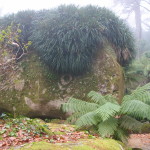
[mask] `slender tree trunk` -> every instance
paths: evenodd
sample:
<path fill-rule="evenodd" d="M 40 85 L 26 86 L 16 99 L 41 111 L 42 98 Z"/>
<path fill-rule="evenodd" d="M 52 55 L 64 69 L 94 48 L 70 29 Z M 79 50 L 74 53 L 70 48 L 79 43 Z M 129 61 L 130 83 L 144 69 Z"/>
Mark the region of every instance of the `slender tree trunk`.
<path fill-rule="evenodd" d="M 136 1 L 134 9 L 135 15 L 136 29 L 136 35 L 138 40 L 141 40 L 142 34 L 141 20 L 141 15 L 140 2 L 142 0 L 136 0 L 137 2 Z"/>
<path fill-rule="evenodd" d="M 141 0 L 136 0 L 135 6 L 134 7 L 135 17 L 136 27 L 136 31 L 137 45 L 138 46 L 137 49 L 137 58 L 139 58 L 140 54 L 140 44 L 142 36 L 142 32 L 141 21 L 141 13 L 140 4 Z"/>
<path fill-rule="evenodd" d="M 0 8 L 0 17 L 2 14 L 2 8 Z"/>

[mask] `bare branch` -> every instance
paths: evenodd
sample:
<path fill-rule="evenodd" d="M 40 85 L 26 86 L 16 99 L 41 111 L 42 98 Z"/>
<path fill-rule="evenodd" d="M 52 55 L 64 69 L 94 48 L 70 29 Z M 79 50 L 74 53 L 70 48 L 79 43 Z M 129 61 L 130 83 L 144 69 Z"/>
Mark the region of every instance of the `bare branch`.
<path fill-rule="evenodd" d="M 150 2 L 149 2 L 145 0 L 143 0 L 144 2 L 150 5 Z"/>
<path fill-rule="evenodd" d="M 14 61 L 15 60 L 20 60 L 23 56 L 27 54 L 26 52 L 25 54 L 25 49 L 21 46 L 22 45 L 15 42 L 12 42 L 12 45 L 14 45 L 18 47 L 18 50 L 15 56 L 15 57 L 12 58 L 7 60 L 7 62 L 1 64 L 0 62 L 0 66 L 6 65 Z M 19 47 L 22 51 L 22 53 L 18 58 L 17 55 L 19 53 Z"/>
<path fill-rule="evenodd" d="M 140 6 L 149 12 L 150 12 L 150 10 L 144 6 L 140 5 Z"/>
<path fill-rule="evenodd" d="M 146 24 L 148 23 L 142 22 L 143 24 L 149 28 L 150 28 L 150 25 Z"/>
<path fill-rule="evenodd" d="M 128 12 L 127 17 L 124 19 L 127 20 L 133 11 L 134 10 L 130 10 L 130 12 Z"/>

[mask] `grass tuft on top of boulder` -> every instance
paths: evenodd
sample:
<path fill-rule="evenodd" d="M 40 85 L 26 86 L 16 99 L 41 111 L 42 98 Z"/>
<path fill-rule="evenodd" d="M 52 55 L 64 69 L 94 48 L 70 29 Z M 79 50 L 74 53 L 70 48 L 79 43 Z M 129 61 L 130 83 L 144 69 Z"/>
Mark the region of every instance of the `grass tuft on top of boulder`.
<path fill-rule="evenodd" d="M 119 63 L 124 66 L 128 64 L 134 56 L 134 40 L 130 31 L 126 24 L 120 19 L 111 11 L 107 9 L 93 6 L 88 6 L 79 8 L 73 5 L 68 6 L 61 6 L 54 10 L 48 13 L 43 13 L 43 18 L 38 20 L 35 25 L 33 29 L 33 33 L 31 36 L 31 41 L 33 42 L 33 46 L 37 49 L 40 55 L 44 62 L 50 66 L 50 68 L 56 72 L 63 73 L 76 74 L 80 74 L 90 70 L 93 61 L 97 54 L 102 48 L 107 41 L 113 46 L 117 56 Z"/>
<path fill-rule="evenodd" d="M 58 8 L 49 10 L 35 11 L 28 10 L 19 12 L 16 14 L 2 18 L 0 25 L 1 26 L 5 27 L 13 22 L 15 24 L 19 24 L 22 31 L 22 35 L 20 40 L 24 42 L 30 40 L 32 41 L 32 45 L 35 50 L 37 50 L 39 55 L 44 62 L 55 72 L 63 74 L 70 74 L 77 75 L 85 73 L 90 70 L 94 59 L 99 51 L 103 49 L 104 46 L 107 42 L 112 45 L 116 54 L 118 61 L 122 66 L 127 66 L 134 57 L 135 50 L 134 49 L 134 40 L 132 34 L 129 29 L 127 25 L 111 11 L 105 8 L 97 7 L 95 6 L 77 7 L 73 5 L 67 6 L 59 6 Z"/>

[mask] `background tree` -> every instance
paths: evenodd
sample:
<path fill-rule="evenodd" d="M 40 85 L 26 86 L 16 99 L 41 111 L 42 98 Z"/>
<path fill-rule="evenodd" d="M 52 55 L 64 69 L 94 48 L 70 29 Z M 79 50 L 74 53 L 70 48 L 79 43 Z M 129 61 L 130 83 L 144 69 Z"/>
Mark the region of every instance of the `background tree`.
<path fill-rule="evenodd" d="M 150 0 L 113 0 L 115 4 L 116 3 L 120 4 L 122 5 L 124 9 L 123 8 L 123 13 L 126 13 L 128 17 L 127 18 L 131 15 L 132 11 L 134 13 L 135 17 L 136 34 L 137 41 L 138 45 L 137 44 L 138 48 L 138 54 L 137 54 L 139 58 L 139 53 L 140 49 L 139 45 L 142 38 L 142 23 L 148 27 L 149 27 L 148 23 L 145 23 L 142 19 L 142 15 L 143 17 L 144 12 L 149 13 L 150 13 L 150 9 L 148 8 L 150 5 Z"/>
<path fill-rule="evenodd" d="M 2 14 L 2 8 L 0 8 L 0 17 Z"/>

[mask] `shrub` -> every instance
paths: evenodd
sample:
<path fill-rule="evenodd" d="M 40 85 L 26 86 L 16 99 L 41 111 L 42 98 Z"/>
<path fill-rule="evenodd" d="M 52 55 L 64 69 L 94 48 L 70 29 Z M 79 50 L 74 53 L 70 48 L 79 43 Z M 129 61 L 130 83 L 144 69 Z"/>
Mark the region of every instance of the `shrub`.
<path fill-rule="evenodd" d="M 4 17 L 0 19 L 0 25 L 3 29 L 12 24 L 15 25 L 13 26 L 19 25 L 22 32 L 20 38 L 21 42 L 23 43 L 27 42 L 29 37 L 31 36 L 32 26 L 33 26 L 32 24 L 35 18 L 35 13 L 36 15 L 35 11 L 31 10 L 27 10 L 25 11 L 20 11 L 16 14 L 12 14 Z"/>
<path fill-rule="evenodd" d="M 133 63 L 129 65 L 129 66 L 125 68 L 125 75 L 126 87 L 128 92 L 132 90 L 133 89 L 135 89 L 140 83 L 140 85 L 144 85 L 146 83 L 150 82 L 150 52 L 146 52 L 142 55 L 141 55 L 140 59 L 137 59 L 132 62 Z"/>
<path fill-rule="evenodd" d="M 63 111 L 68 112 L 72 112 L 73 114 L 68 119 L 68 121 L 73 122 L 80 128 L 84 127 L 85 128 L 91 129 L 91 127 L 95 129 L 102 137 L 112 137 L 121 141 L 126 142 L 128 137 L 128 131 L 136 131 L 141 128 L 142 123 L 137 120 L 144 119 L 150 120 L 150 83 L 142 87 L 139 87 L 135 90 L 129 95 L 124 96 L 122 104 L 118 104 L 116 99 L 111 95 L 107 95 L 103 96 L 96 92 L 92 91 L 87 95 L 90 99 L 90 101 L 84 101 L 73 98 L 70 98 L 68 102 L 62 105 L 62 107 Z"/>

